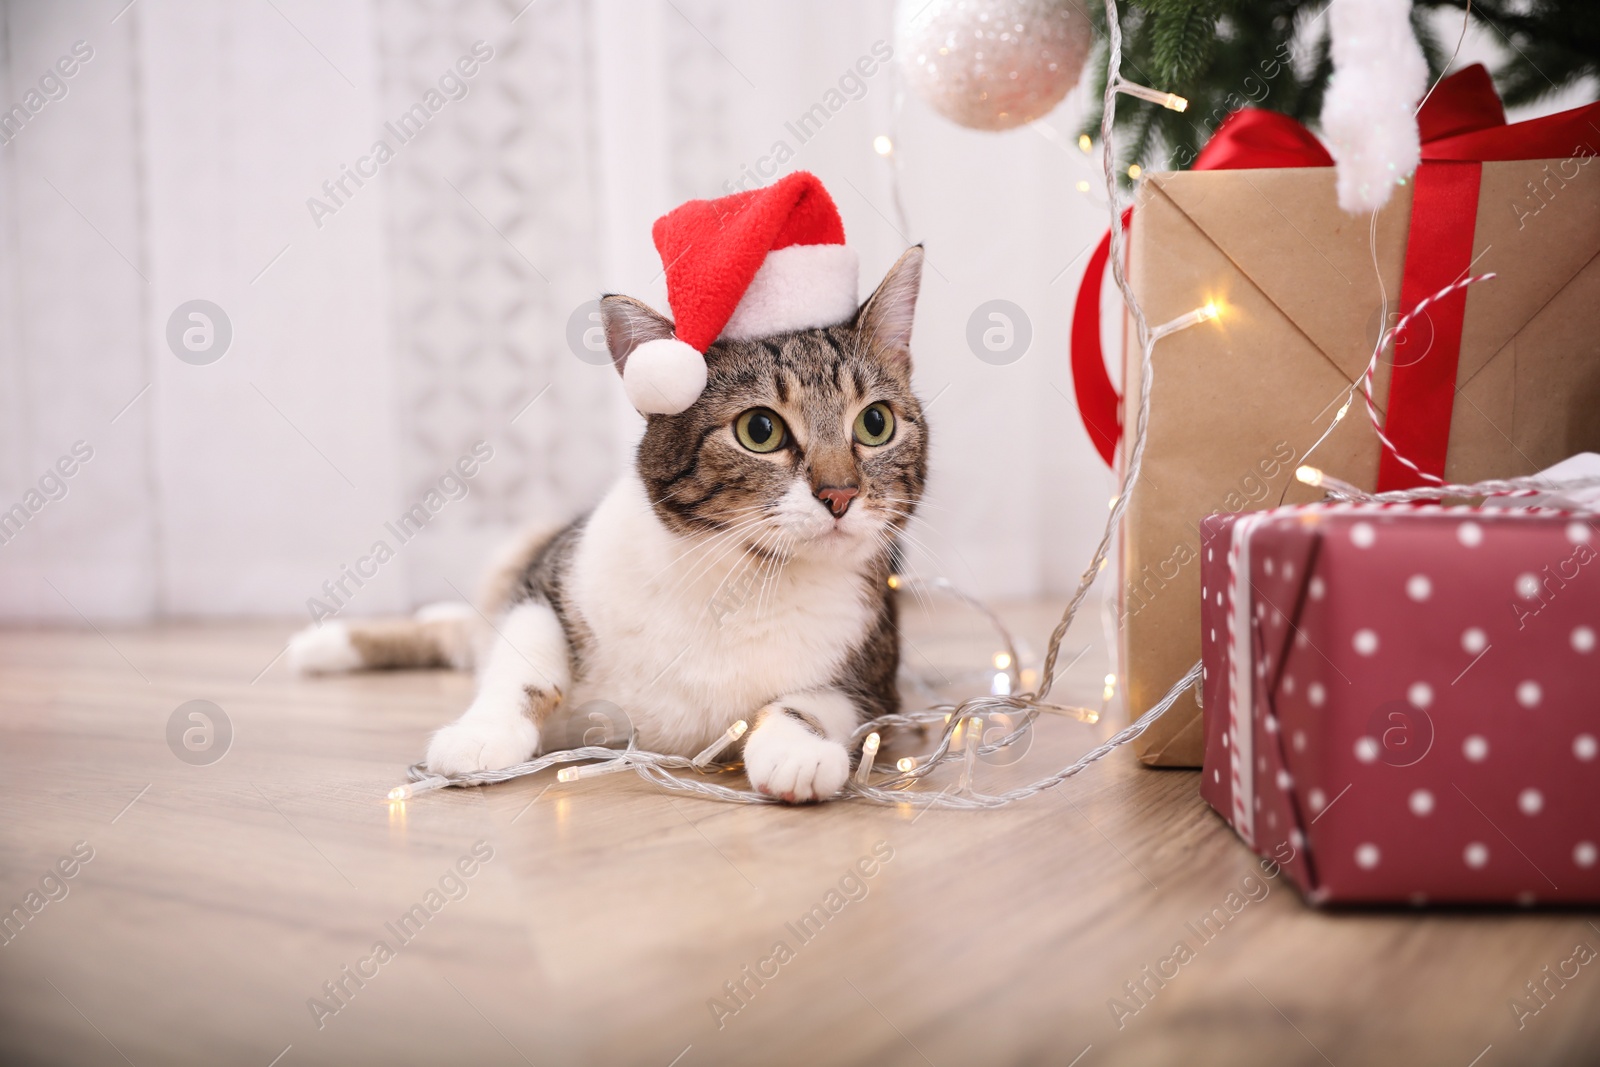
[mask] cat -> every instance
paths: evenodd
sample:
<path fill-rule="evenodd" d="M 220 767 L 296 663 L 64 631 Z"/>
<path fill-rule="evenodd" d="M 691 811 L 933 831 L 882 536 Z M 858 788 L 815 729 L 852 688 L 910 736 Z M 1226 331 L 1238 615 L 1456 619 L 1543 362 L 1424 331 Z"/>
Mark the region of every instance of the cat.
<path fill-rule="evenodd" d="M 921 499 L 927 470 L 928 429 L 911 381 L 910 338 L 924 255 L 919 245 L 905 252 L 848 323 L 745 341 L 719 340 L 705 353 L 709 380 L 701 397 L 678 415 L 650 415 L 633 464 L 592 511 L 553 534 L 524 537 L 496 567 L 482 617 L 464 605 L 424 610 L 411 620 L 324 623 L 296 634 L 289 645 L 290 666 L 305 674 L 368 668 L 479 665 L 476 695 L 464 715 L 432 736 L 425 762 L 430 771 L 447 775 L 509 767 L 537 754 L 558 709 L 602 701 L 624 710 L 640 748 L 693 756 L 742 718 L 750 724 L 741 755 L 752 788 L 793 804 L 837 795 L 851 771 L 850 735 L 863 720 L 899 710 L 897 607 L 890 585 L 899 536 Z M 619 373 L 639 343 L 673 336 L 673 323 L 638 300 L 610 294 L 599 305 L 607 343 Z"/>

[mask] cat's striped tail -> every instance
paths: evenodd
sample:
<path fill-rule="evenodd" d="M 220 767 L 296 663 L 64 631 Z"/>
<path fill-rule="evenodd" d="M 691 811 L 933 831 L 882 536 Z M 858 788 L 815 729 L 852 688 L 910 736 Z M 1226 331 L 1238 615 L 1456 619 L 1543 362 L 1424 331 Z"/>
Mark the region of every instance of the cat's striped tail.
<path fill-rule="evenodd" d="M 516 598 L 528 568 L 562 526 L 539 522 L 525 527 L 506 542 L 493 558 L 478 600 L 483 612 L 464 602 L 439 603 L 421 608 L 412 617 L 345 621 L 329 620 L 297 632 L 289 642 L 286 659 L 292 672 L 303 675 L 345 673 L 364 670 L 448 668 L 468 671 L 476 665 L 476 650 L 494 638 L 488 618 L 499 617 Z"/>
<path fill-rule="evenodd" d="M 329 620 L 297 632 L 289 641 L 286 660 L 291 671 L 299 675 L 333 674 L 365 670 L 447 668 L 467 671 L 474 666 L 474 650 L 486 623 L 471 606 L 465 603 L 440 603 L 422 608 L 412 617 L 344 621 Z"/>

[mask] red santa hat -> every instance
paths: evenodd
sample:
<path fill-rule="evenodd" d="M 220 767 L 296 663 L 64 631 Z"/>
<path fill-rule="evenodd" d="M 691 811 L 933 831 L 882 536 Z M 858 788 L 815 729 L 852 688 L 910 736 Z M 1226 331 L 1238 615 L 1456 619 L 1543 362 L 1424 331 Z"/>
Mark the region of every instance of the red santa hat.
<path fill-rule="evenodd" d="M 835 204 L 814 174 L 798 171 L 767 187 L 712 200 L 689 201 L 656 221 L 653 238 L 664 263 L 676 337 L 644 341 L 628 356 L 623 375 L 628 398 L 641 413 L 675 414 L 686 409 L 700 396 L 708 380 L 703 352 L 718 339 L 746 340 L 789 331 L 834 325 L 852 319 L 858 305 L 858 259 L 845 245 L 843 226 Z"/>

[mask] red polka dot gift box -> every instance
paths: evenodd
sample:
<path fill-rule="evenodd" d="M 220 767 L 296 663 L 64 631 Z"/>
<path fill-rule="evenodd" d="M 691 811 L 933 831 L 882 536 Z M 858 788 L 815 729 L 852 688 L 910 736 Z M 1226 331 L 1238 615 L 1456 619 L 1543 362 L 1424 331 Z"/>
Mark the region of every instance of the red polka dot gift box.
<path fill-rule="evenodd" d="M 1550 511 L 1328 504 L 1206 518 L 1201 525 L 1204 758 L 1202 795 L 1258 854 L 1275 859 L 1313 903 L 1600 904 L 1600 516 Z"/>

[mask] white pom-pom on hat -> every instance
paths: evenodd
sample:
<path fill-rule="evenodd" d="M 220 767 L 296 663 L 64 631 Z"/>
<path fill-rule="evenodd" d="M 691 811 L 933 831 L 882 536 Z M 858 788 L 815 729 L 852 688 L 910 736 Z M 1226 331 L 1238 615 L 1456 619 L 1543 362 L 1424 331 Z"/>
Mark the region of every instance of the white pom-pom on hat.
<path fill-rule="evenodd" d="M 629 400 L 638 411 L 647 414 L 677 414 L 689 408 L 702 393 L 707 383 L 707 368 L 703 355 L 688 344 L 675 338 L 658 338 L 641 343 L 628 356 L 623 373 L 624 387 Z"/>

